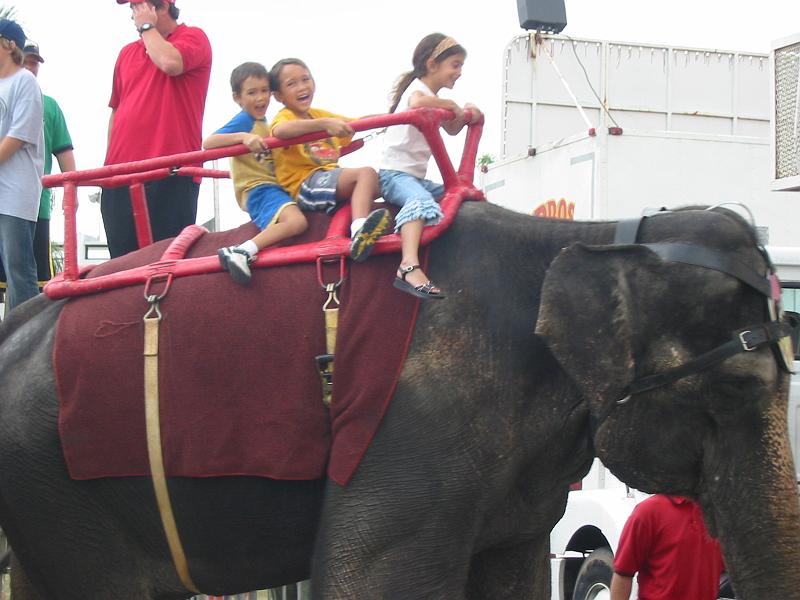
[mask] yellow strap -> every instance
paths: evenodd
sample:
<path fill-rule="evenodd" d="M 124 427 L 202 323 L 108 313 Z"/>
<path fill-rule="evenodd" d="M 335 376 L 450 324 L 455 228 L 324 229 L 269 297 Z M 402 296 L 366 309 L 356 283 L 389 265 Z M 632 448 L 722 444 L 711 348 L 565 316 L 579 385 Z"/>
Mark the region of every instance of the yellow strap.
<path fill-rule="evenodd" d="M 199 593 L 198 588 L 191 579 L 186 558 L 177 528 L 171 504 L 164 471 L 160 426 L 158 374 L 158 352 L 160 315 L 151 317 L 152 310 L 144 319 L 144 382 L 146 427 L 148 454 L 153 484 L 161 519 L 174 565 L 182 583 L 190 592 Z"/>
<path fill-rule="evenodd" d="M 328 355 L 334 356 L 338 323 L 338 306 L 335 308 L 327 308 L 328 302 L 323 309 L 325 319 L 326 341 L 326 351 Z M 322 380 L 322 386 L 323 404 L 327 407 L 332 406 L 333 396 L 333 382 L 334 362 L 330 361 L 325 366 L 324 371 L 320 372 Z"/>
<path fill-rule="evenodd" d="M 329 356 L 333 357 L 335 353 L 336 340 L 338 324 L 339 301 L 337 291 L 337 284 L 331 283 L 324 286 L 328 296 L 322 308 L 325 316 L 326 351 Z M 326 407 L 330 407 L 332 403 L 332 395 L 334 364 L 332 360 L 325 364 L 324 370 L 320 366 L 320 375 L 322 382 L 323 403 Z M 318 361 L 322 357 L 317 357 Z"/>
<path fill-rule="evenodd" d="M 328 354 L 335 354 L 336 339 L 338 323 L 338 307 L 331 309 L 324 309 L 326 330 L 326 348 Z"/>

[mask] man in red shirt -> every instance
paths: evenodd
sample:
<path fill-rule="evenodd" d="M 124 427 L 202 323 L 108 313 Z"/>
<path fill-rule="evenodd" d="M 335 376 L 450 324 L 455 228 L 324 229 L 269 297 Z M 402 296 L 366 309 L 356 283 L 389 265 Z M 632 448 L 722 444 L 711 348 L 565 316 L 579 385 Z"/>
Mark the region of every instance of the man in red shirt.
<path fill-rule="evenodd" d="M 714 600 L 718 597 L 719 579 L 724 566 L 719 544 L 707 532 L 700 507 L 687 498 L 657 494 L 637 505 L 623 528 L 614 564 L 614 573 L 611 586 L 611 600 L 629 600 L 633 575 L 638 572 L 639 600 Z"/>
<path fill-rule="evenodd" d="M 208 38 L 201 29 L 177 23 L 179 11 L 173 0 L 135 0 L 130 3 L 133 22 L 141 38 L 125 46 L 120 52 L 115 66 L 110 106 L 112 110 L 110 119 L 106 165 L 140 160 L 201 149 L 203 115 L 211 68 L 212 54 Z M 184 176 L 171 176 L 146 184 L 145 188 L 152 232 L 154 241 L 177 235 L 185 226 L 195 223 L 200 182 Z M 138 248 L 129 195 L 128 186 L 104 189 L 101 198 L 101 209 L 111 257 L 120 256 Z M 127 0 L 116 0 L 120 4 L 126 4 Z"/>

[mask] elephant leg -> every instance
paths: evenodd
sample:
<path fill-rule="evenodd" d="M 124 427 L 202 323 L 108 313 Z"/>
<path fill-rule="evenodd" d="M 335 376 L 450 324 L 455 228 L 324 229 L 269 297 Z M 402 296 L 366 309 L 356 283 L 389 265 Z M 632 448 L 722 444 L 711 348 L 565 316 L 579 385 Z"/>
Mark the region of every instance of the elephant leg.
<path fill-rule="evenodd" d="M 362 487 L 358 482 L 345 489 L 331 484 L 319 532 L 312 570 L 312 600 L 393 600 L 399 598 L 413 598 L 421 600 L 463 600 L 469 566 L 471 538 L 459 535 L 459 530 L 470 531 L 459 518 L 460 512 L 448 507 L 447 500 L 431 503 L 430 498 L 437 498 L 433 490 L 417 494 L 415 502 L 407 490 L 396 490 L 384 498 L 384 491 L 370 485 L 371 491 L 353 489 Z"/>
<path fill-rule="evenodd" d="M 529 600 L 550 600 L 550 592 L 549 539 L 545 537 L 541 540 L 506 547 L 486 549 L 473 557 L 470 568 L 467 589 L 467 600 L 516 600 L 522 598 Z"/>
<path fill-rule="evenodd" d="M 11 597 L 15 600 L 47 600 L 35 590 L 21 565 L 12 552 L 11 558 L 10 571 L 10 581 Z"/>

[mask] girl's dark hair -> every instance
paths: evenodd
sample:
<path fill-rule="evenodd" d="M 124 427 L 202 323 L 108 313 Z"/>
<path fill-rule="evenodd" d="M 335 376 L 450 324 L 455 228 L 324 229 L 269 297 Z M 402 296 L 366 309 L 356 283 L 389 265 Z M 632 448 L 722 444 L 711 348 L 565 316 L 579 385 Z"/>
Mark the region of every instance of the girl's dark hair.
<path fill-rule="evenodd" d="M 436 48 L 447 36 L 441 33 L 433 33 L 426 36 L 419 42 L 414 51 L 412 59 L 413 69 L 401 75 L 398 79 L 392 92 L 390 112 L 394 113 L 398 105 L 403 94 L 414 79 L 424 77 L 427 73 L 427 68 L 426 63 Z M 457 44 L 442 52 L 434 58 L 435 62 L 440 63 L 449 57 L 458 54 L 466 55 L 466 51 L 461 45 Z"/>
<path fill-rule="evenodd" d="M 175 6 L 174 2 L 168 2 L 168 13 L 172 19 L 177 20 L 181 11 Z M 150 0 L 150 1 L 156 9 L 160 9 L 164 4 L 165 0 Z"/>
<path fill-rule="evenodd" d="M 232 92 L 237 94 L 241 93 L 243 82 L 249 77 L 262 78 L 270 81 L 269 74 L 266 69 L 262 64 L 254 62 L 245 62 L 234 69 L 231 74 L 230 81 Z"/>
<path fill-rule="evenodd" d="M 269 75 L 270 85 L 271 91 L 279 91 L 279 78 L 282 70 L 285 66 L 292 65 L 296 65 L 308 70 L 310 75 L 310 70 L 306 64 L 301 60 L 297 58 L 284 58 L 275 63 L 270 70 Z"/>

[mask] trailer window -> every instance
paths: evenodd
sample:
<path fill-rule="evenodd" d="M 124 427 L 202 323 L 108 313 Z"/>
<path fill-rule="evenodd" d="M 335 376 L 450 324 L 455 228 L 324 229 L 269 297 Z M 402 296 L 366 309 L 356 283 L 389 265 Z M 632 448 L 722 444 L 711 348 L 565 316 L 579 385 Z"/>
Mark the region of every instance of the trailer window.
<path fill-rule="evenodd" d="M 800 288 L 784 287 L 782 289 L 782 302 L 784 310 L 796 312 L 800 312 Z"/>

